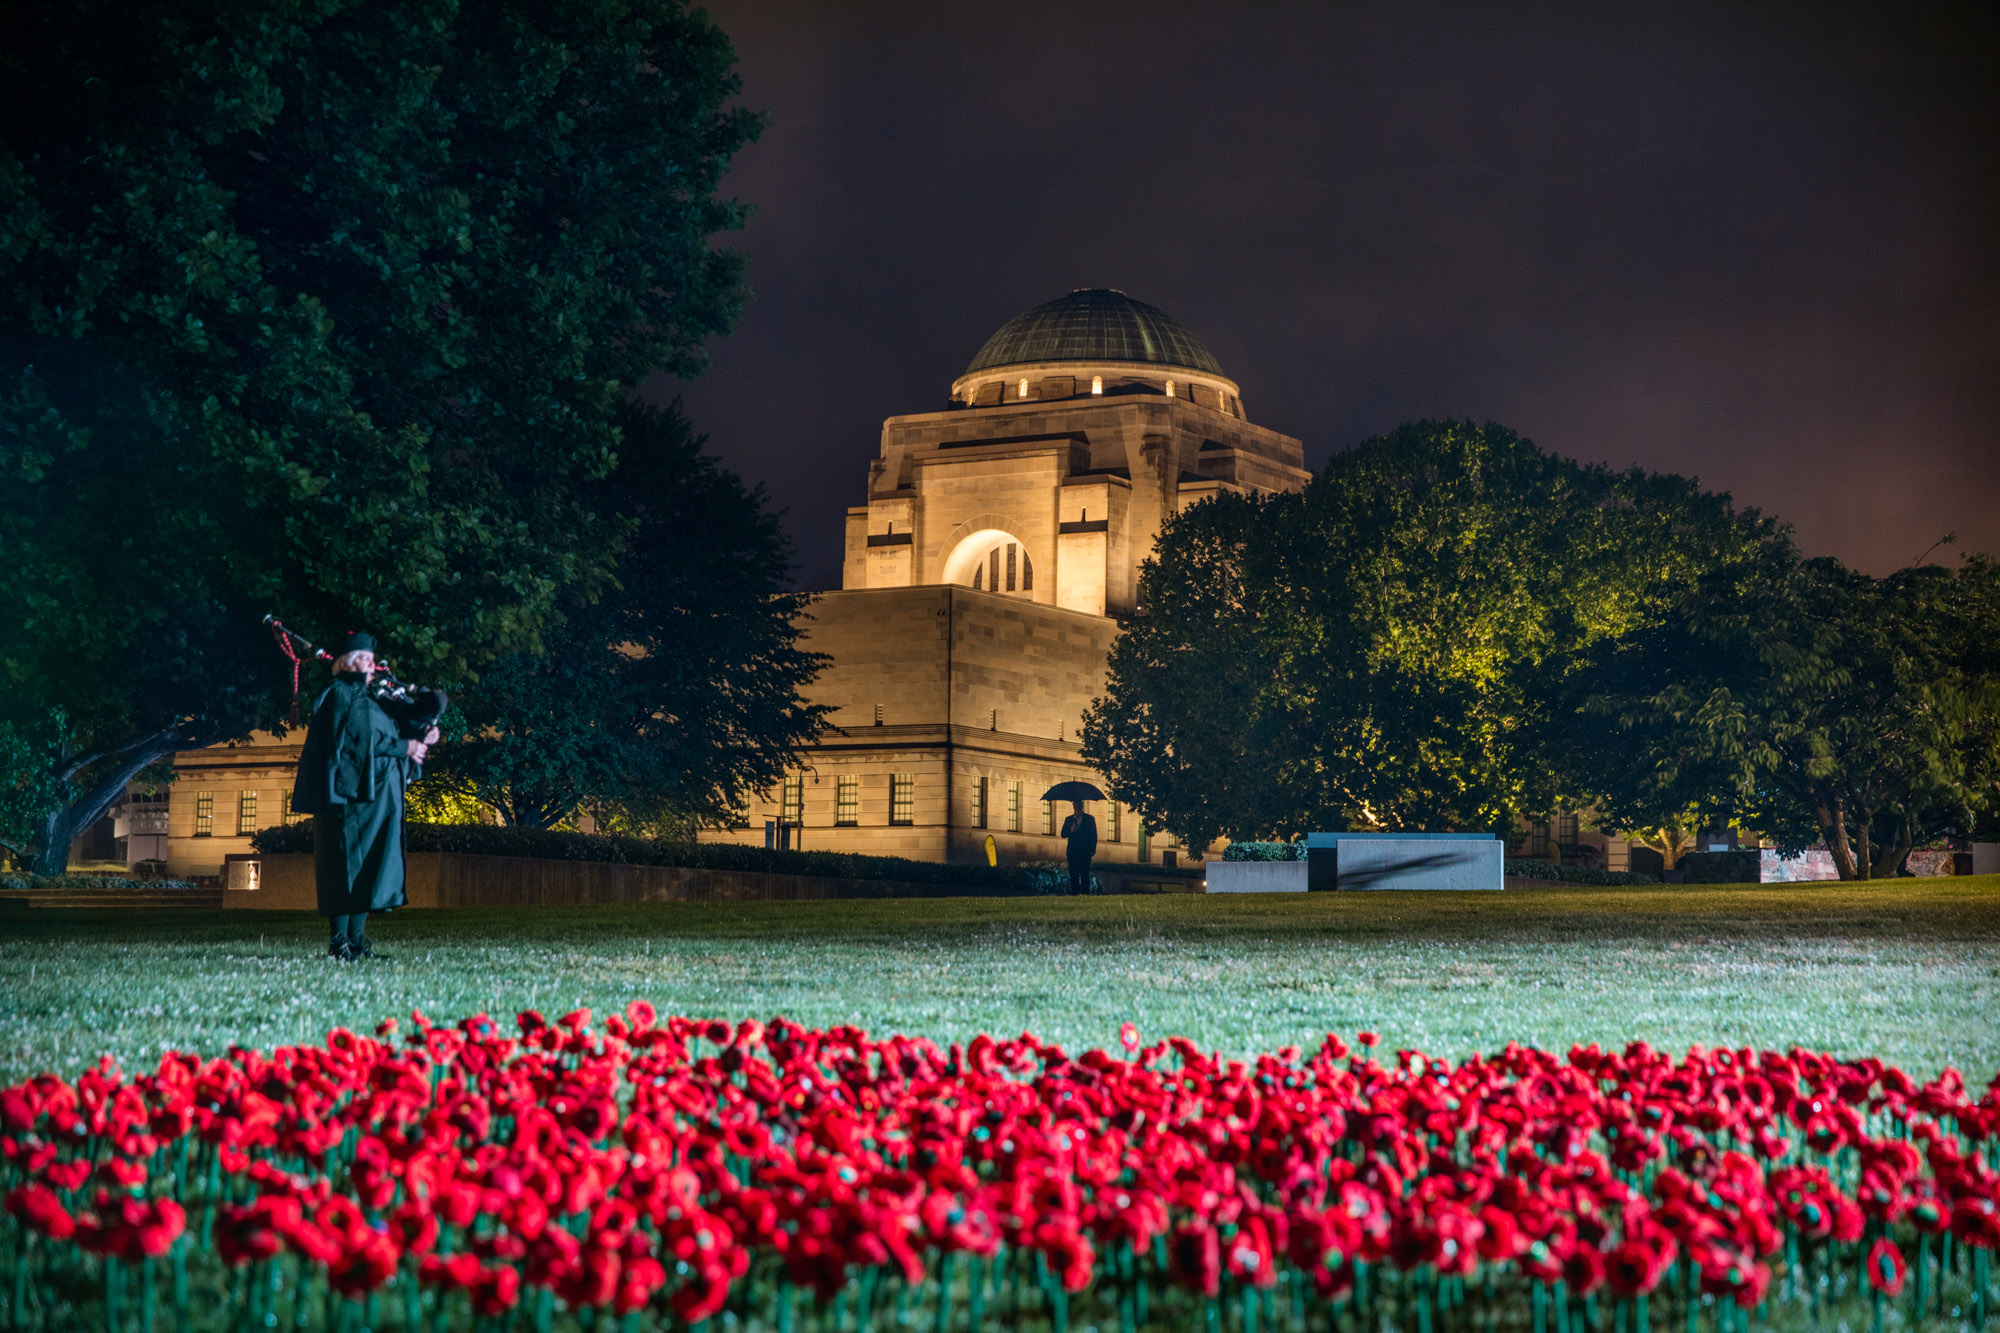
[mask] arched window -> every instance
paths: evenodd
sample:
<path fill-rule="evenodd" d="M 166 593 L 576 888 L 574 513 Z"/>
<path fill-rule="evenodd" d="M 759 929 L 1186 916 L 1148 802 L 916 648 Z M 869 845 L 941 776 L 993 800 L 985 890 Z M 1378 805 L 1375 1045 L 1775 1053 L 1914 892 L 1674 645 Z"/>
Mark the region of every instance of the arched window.
<path fill-rule="evenodd" d="M 971 567 L 971 586 L 976 590 L 1010 593 L 1032 591 L 1034 586 L 1032 563 L 1025 548 L 1016 542 L 1002 540 L 996 542 L 982 553 Z"/>
<path fill-rule="evenodd" d="M 1022 399 L 1027 399 L 1029 392 L 1029 381 L 1025 378 L 1021 378 L 1018 383 L 1018 396 Z"/>
<path fill-rule="evenodd" d="M 1176 396 L 1175 382 L 1170 379 L 1165 382 L 1165 395 L 1171 398 Z"/>

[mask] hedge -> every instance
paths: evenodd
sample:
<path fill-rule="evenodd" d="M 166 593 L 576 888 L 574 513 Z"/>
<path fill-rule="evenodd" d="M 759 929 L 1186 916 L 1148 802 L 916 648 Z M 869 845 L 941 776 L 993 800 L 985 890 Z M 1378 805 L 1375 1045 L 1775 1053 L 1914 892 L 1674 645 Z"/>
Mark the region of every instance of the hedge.
<path fill-rule="evenodd" d="M 41 890 L 193 890 L 199 886 L 186 880 L 142 878 L 112 875 L 65 874 L 44 876 L 21 873 L 0 873 L 0 890 L 17 892 Z"/>
<path fill-rule="evenodd" d="M 412 853 L 448 853 L 610 863 L 948 885 L 1003 896 L 1067 891 L 1066 868 L 1058 876 L 1046 865 L 999 867 L 960 865 L 827 851 L 782 850 L 743 845 L 690 843 L 611 835 L 484 825 L 411 823 L 405 826 L 405 851 Z M 312 850 L 312 824 L 303 822 L 264 829 L 252 836 L 252 847 L 261 854 L 308 853 Z"/>
<path fill-rule="evenodd" d="M 1300 842 L 1246 841 L 1229 843 L 1223 850 L 1222 859 L 1229 862 L 1280 862 L 1305 860 L 1305 844 Z"/>
<path fill-rule="evenodd" d="M 1638 872 L 1614 872 L 1590 867 L 1576 866 L 1532 858 L 1506 858 L 1504 862 L 1505 876 L 1597 885 L 1648 885 L 1662 883 L 1658 877 Z"/>

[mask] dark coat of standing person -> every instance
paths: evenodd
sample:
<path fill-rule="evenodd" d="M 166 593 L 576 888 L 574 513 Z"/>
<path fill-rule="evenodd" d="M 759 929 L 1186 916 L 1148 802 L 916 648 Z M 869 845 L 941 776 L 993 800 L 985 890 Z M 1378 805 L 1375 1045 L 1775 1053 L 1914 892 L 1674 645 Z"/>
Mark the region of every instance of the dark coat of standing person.
<path fill-rule="evenodd" d="M 1065 819 L 1060 834 L 1067 842 L 1067 856 L 1071 893 L 1082 894 L 1089 893 L 1091 880 L 1090 867 L 1098 843 L 1098 830 L 1094 817 L 1084 811 L 1082 802 L 1073 802 L 1073 813 Z"/>
<path fill-rule="evenodd" d="M 407 739 L 367 687 L 374 667 L 374 641 L 369 635 L 353 634 L 335 665 L 335 680 L 316 702 L 300 758 L 292 810 L 313 815 L 317 909 L 331 924 L 329 954 L 341 960 L 377 956 L 365 931 L 367 913 L 397 908 L 406 902 L 403 842 L 405 785 L 420 774 L 420 763 L 437 734 L 434 728 L 422 739 Z"/>

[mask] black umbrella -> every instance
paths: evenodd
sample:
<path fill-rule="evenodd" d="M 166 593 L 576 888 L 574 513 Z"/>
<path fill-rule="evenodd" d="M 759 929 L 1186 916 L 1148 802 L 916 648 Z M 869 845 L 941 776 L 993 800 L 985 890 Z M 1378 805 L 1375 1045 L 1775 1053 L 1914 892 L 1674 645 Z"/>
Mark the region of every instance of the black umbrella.
<path fill-rule="evenodd" d="M 1045 801 L 1102 801 L 1107 799 L 1102 791 L 1093 785 L 1083 781 L 1071 780 L 1056 784 L 1046 791 L 1041 799 Z"/>

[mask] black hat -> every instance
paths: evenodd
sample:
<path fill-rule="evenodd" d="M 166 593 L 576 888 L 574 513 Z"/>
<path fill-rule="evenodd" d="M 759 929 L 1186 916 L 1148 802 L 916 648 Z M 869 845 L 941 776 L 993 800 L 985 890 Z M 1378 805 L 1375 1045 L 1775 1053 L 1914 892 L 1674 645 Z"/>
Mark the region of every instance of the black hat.
<path fill-rule="evenodd" d="M 344 655 L 356 652 L 367 652 L 372 653 L 376 651 L 376 640 L 370 635 L 362 632 L 354 631 L 348 634 L 340 655 Z"/>

